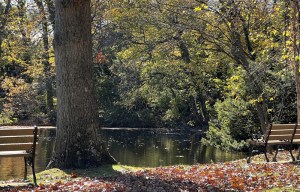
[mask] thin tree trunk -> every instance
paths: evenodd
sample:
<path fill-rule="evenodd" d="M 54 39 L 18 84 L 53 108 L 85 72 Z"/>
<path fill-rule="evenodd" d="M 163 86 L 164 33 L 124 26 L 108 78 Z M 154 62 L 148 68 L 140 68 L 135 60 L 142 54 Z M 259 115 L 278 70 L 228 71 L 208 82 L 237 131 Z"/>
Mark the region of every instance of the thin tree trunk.
<path fill-rule="evenodd" d="M 197 120 L 203 125 L 208 125 L 209 119 L 209 115 L 207 111 L 206 105 L 206 101 L 201 89 L 198 84 L 196 79 L 194 79 L 194 74 L 193 72 L 185 71 L 185 72 L 191 79 L 191 81 L 193 85 L 196 89 L 197 95 L 192 97 L 195 102 L 193 102 L 194 107 L 191 107 L 192 109 L 198 117 Z M 180 49 L 182 58 L 186 64 L 190 64 L 191 63 L 190 54 L 189 50 L 181 36 L 183 33 L 183 31 L 179 31 L 181 32 L 178 32 L 178 36 L 174 38 L 174 39 L 178 41 L 178 48 Z M 201 109 L 198 108 L 198 105 L 200 105 Z"/>
<path fill-rule="evenodd" d="M 89 166 L 100 165 L 104 163 L 115 163 L 115 161 L 109 154 L 101 140 L 100 135 L 96 132 L 100 129 L 99 125 L 94 74 L 94 68 L 92 62 L 91 18 L 90 5 L 90 0 L 78 0 L 74 1 L 64 0 L 55 0 L 55 11 L 56 15 L 55 26 L 55 56 L 57 67 L 57 128 L 55 149 L 52 160 L 48 167 L 71 168 L 77 167 L 82 168 Z"/>
<path fill-rule="evenodd" d="M 55 25 L 55 8 L 53 0 L 45 0 L 45 2 L 47 6 L 49 15 L 49 19 L 51 23 L 51 25 L 54 31 Z"/>
<path fill-rule="evenodd" d="M 35 0 L 35 2 L 38 8 L 40 13 L 42 16 L 42 31 L 43 47 L 44 49 L 42 57 L 42 61 L 44 68 L 44 72 L 46 87 L 46 107 L 48 116 L 50 119 L 50 123 L 53 124 L 55 123 L 55 119 L 53 116 L 53 91 L 51 73 L 51 66 L 49 60 L 50 56 L 49 55 L 49 45 L 48 30 L 48 26 L 46 14 L 43 3 L 41 0 Z"/>
<path fill-rule="evenodd" d="M 262 101 L 256 102 L 256 106 L 257 114 L 259 119 L 262 132 L 265 133 L 266 131 L 266 126 L 269 122 L 267 114 L 267 108 L 265 103 L 265 99 L 263 95 L 263 89 L 259 82 L 255 81 L 255 79 L 251 72 L 250 67 L 250 63 L 249 63 L 247 55 L 245 54 L 241 39 L 241 35 L 238 31 L 237 27 L 235 25 L 240 19 L 243 23 L 243 31 L 248 53 L 249 53 L 249 59 L 254 62 L 256 61 L 255 55 L 252 54 L 253 48 L 249 36 L 249 32 L 246 24 L 239 12 L 237 5 L 236 6 L 233 1 L 226 6 L 233 6 L 231 17 L 228 18 L 230 22 L 231 26 L 231 53 L 236 63 L 241 65 L 244 69 L 246 71 L 247 77 L 245 80 L 251 91 L 251 95 L 256 99 L 262 96 Z"/>
<path fill-rule="evenodd" d="M 30 42 L 30 38 L 27 33 L 26 28 L 26 23 L 25 23 L 27 18 L 26 11 L 26 1 L 24 0 L 19 0 L 17 6 L 18 10 L 18 14 L 20 18 L 20 20 L 19 29 L 22 36 L 23 45 L 28 46 L 29 46 Z M 26 61 L 30 62 L 31 59 L 29 58 L 31 57 L 29 53 L 22 56 L 25 58 L 22 58 Z"/>
<path fill-rule="evenodd" d="M 21 58 L 18 58 L 22 60 L 27 64 L 25 65 L 30 66 L 32 63 L 32 55 L 30 52 L 30 48 L 32 44 L 30 34 L 28 33 L 27 26 L 28 22 L 27 11 L 26 0 L 18 0 L 17 3 L 17 7 L 19 23 L 18 25 L 20 34 L 21 34 L 22 40 L 22 46 L 26 47 L 28 51 L 24 51 L 19 57 Z M 21 73 L 19 75 L 24 78 L 28 81 L 30 81 L 31 77 L 27 76 L 27 77 Z"/>
<path fill-rule="evenodd" d="M 1 33 L 0 38 L 0 62 L 1 64 L 2 56 L 2 52 L 3 54 L 2 47 L 2 43 L 4 39 L 6 32 L 5 33 L 5 28 L 7 21 L 8 16 L 11 9 L 11 0 L 8 0 L 6 5 L 5 8 L 3 15 L 1 15 L 0 20 L 1 18 L 0 23 L 1 21 L 0 28 L 0 35 Z"/>
<path fill-rule="evenodd" d="M 268 116 L 267 113 L 267 107 L 265 101 L 266 100 L 263 94 L 263 89 L 259 82 L 256 81 L 254 76 L 251 74 L 249 62 L 248 62 L 247 58 L 241 50 L 243 49 L 242 45 L 240 41 L 240 35 L 237 37 L 233 36 L 234 41 L 238 41 L 240 43 L 234 44 L 233 45 L 235 50 L 239 50 L 241 51 L 235 52 L 237 53 L 233 52 L 233 55 L 235 59 L 235 62 L 239 64 L 243 67 L 246 72 L 247 76 L 245 80 L 246 83 L 250 90 L 250 94 L 251 94 L 253 98 L 257 99 L 260 97 L 262 98 L 261 101 L 257 101 L 255 104 L 256 109 L 257 113 L 260 123 L 261 130 L 264 134 L 266 131 L 266 127 L 269 122 Z"/>

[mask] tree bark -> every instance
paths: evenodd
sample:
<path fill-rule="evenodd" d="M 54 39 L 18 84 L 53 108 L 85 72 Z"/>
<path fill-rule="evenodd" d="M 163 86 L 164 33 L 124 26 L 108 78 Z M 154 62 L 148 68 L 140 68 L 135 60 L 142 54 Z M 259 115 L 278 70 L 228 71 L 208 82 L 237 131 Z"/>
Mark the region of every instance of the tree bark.
<path fill-rule="evenodd" d="M 9 13 L 11 9 L 11 0 L 8 0 L 6 4 L 5 9 L 3 15 L 1 15 L 0 20 L 0 35 L 1 33 L 0 38 L 0 62 L 3 62 L 1 61 L 2 59 L 2 52 L 3 54 L 2 47 L 2 43 L 4 39 L 5 35 L 6 36 L 5 28 L 7 21 L 8 16 L 9 18 Z"/>
<path fill-rule="evenodd" d="M 55 8 L 53 0 L 45 0 L 45 2 L 47 6 L 49 15 L 49 19 L 51 23 L 51 24 L 54 31 L 55 25 Z"/>
<path fill-rule="evenodd" d="M 294 0 L 293 2 L 292 0 L 292 30 L 293 54 L 293 59 L 295 75 L 296 90 L 297 98 L 297 122 L 300 123 L 300 71 L 299 73 L 300 67 L 300 46 L 298 40 L 299 42 L 300 36 L 299 38 L 300 26 L 300 16 L 299 12 L 300 10 L 300 6 L 298 1 Z"/>
<path fill-rule="evenodd" d="M 52 160 L 47 167 L 70 168 L 83 168 L 89 166 L 96 166 L 105 163 L 115 163 L 115 161 L 109 154 L 101 140 L 100 136 L 97 132 L 100 127 L 99 126 L 94 75 L 94 68 L 92 62 L 91 18 L 90 5 L 90 0 L 55 0 L 55 13 L 56 17 L 55 24 L 54 40 L 55 46 L 55 56 L 57 67 L 57 123 L 56 142 Z"/>
<path fill-rule="evenodd" d="M 38 8 L 40 13 L 42 16 L 42 32 L 43 46 L 44 50 L 42 56 L 42 61 L 44 68 L 44 72 L 46 87 L 46 109 L 47 114 L 50 119 L 50 124 L 55 124 L 55 119 L 53 113 L 53 90 L 51 74 L 51 66 L 49 60 L 50 56 L 49 55 L 49 47 L 48 28 L 48 24 L 46 14 L 42 0 L 35 0 L 35 2 Z"/>

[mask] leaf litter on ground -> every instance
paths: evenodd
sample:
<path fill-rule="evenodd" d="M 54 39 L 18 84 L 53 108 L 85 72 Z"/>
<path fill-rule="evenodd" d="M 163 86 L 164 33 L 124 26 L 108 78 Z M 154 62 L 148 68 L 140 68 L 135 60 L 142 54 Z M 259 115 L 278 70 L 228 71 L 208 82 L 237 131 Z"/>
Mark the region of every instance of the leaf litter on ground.
<path fill-rule="evenodd" d="M 90 177 L 86 176 L 81 176 L 75 172 L 64 176 L 64 180 L 59 180 L 48 182 L 42 179 L 36 188 L 32 185 L 16 187 L 2 187 L 2 191 L 93 191 L 150 191 L 154 192 L 175 191 L 261 191 L 300 191 L 300 162 L 290 162 L 289 151 L 281 151 L 278 156 L 279 162 L 265 162 L 263 154 L 253 157 L 252 163 L 247 164 L 245 159 L 229 162 L 222 163 L 200 164 L 188 166 L 180 165 L 153 168 L 134 171 L 122 171 L 117 174 L 109 176 Z"/>

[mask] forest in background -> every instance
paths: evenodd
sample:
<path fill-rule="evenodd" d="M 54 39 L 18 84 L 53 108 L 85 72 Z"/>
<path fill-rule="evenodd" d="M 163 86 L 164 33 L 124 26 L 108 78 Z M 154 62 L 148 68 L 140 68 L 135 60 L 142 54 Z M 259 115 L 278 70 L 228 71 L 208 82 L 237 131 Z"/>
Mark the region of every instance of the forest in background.
<path fill-rule="evenodd" d="M 246 146 L 245 140 L 260 131 L 262 123 L 274 122 L 283 123 L 297 123 L 296 86 L 295 79 L 299 66 L 299 33 L 300 15 L 295 13 L 295 9 L 299 10 L 299 1 L 255 0 L 237 1 L 182 0 L 92 0 L 92 24 L 94 65 L 96 72 L 99 112 L 99 117 L 102 126 L 115 127 L 164 127 L 188 129 L 201 129 L 206 132 L 206 138 L 202 141 L 228 150 L 235 149 L 241 150 Z M 0 0 L 0 124 L 55 124 L 56 95 L 55 66 L 53 46 L 54 14 L 54 0 Z"/>

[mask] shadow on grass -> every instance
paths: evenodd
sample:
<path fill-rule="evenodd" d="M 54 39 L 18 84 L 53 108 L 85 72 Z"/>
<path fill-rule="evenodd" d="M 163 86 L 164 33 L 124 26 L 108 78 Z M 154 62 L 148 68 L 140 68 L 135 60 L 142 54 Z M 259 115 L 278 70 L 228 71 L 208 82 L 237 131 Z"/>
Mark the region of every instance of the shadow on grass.
<path fill-rule="evenodd" d="M 105 183 L 108 185 L 115 186 L 114 188 L 118 191 L 137 191 L 141 192 L 146 191 L 164 191 L 168 192 L 170 191 L 174 192 L 179 191 L 202 191 L 202 187 L 200 185 L 183 178 L 182 180 L 176 179 L 164 179 L 159 177 L 158 175 L 154 176 L 147 176 L 147 172 L 146 170 L 150 168 L 141 168 L 119 165 L 104 165 L 104 166 L 85 169 L 65 170 L 63 171 L 71 176 L 82 178 L 89 178 L 97 180 Z M 139 170 L 145 170 L 146 174 L 135 174 L 135 172 Z M 210 187 L 210 189 L 214 191 L 218 191 L 217 188 Z"/>
<path fill-rule="evenodd" d="M 117 177 L 112 177 L 104 178 L 104 181 L 110 183 L 117 183 L 123 187 L 120 187 L 118 191 L 137 191 L 141 192 L 152 191 L 164 191 L 168 192 L 191 191 L 191 192 L 195 191 L 201 191 L 204 189 L 199 184 L 186 180 L 181 180 L 175 179 L 169 180 L 156 177 L 139 176 L 131 174 L 123 174 Z M 214 188 L 213 191 L 218 191 L 218 189 Z"/>
<path fill-rule="evenodd" d="M 180 180 L 176 179 L 172 180 L 163 179 L 158 176 L 147 176 L 147 174 L 143 174 L 139 175 L 133 173 L 138 170 L 145 170 L 148 168 L 139 168 L 127 166 L 119 165 L 103 165 L 105 166 L 96 167 L 85 169 L 76 169 L 72 170 L 70 169 L 66 170 L 54 169 L 46 170 L 37 174 L 38 185 L 43 186 L 47 192 L 47 186 L 51 187 L 50 186 L 57 182 L 72 182 L 76 183 L 78 181 L 83 185 L 84 182 L 80 181 L 81 179 L 90 178 L 90 182 L 101 183 L 105 183 L 103 186 L 109 187 L 107 191 L 110 191 L 111 187 L 118 191 L 199 191 L 201 188 L 201 186 L 195 183 L 191 182 L 187 180 Z M 18 191 L 39 190 L 39 188 L 34 188 L 33 184 L 30 184 L 26 186 L 10 186 L 0 187 L 0 191 Z M 103 188 L 84 188 L 87 186 L 83 186 L 82 191 L 96 191 L 103 190 Z M 49 190 L 53 190 L 53 188 L 49 188 Z M 64 189 L 57 188 L 63 191 Z"/>
<path fill-rule="evenodd" d="M 263 186 L 253 181 L 250 183 L 245 183 L 242 186 L 246 188 L 244 189 L 234 186 L 227 177 L 220 177 L 218 181 L 212 178 L 204 181 L 206 183 L 201 183 L 202 180 L 196 175 L 200 171 L 190 172 L 186 172 L 184 167 L 177 171 L 176 166 L 172 168 L 170 167 L 154 169 L 155 170 L 119 165 L 106 165 L 104 166 L 85 169 L 63 170 L 55 169 L 47 170 L 37 174 L 38 182 L 42 184 L 43 188 L 33 188 L 33 186 L 21 187 L 12 187 L 2 188 L 2 190 L 9 191 L 24 191 L 35 190 L 53 191 L 57 190 L 64 191 L 70 191 L 70 187 L 80 187 L 73 190 L 80 191 L 147 191 L 214 191 L 244 191 L 251 188 L 256 189 Z M 268 179 L 277 174 L 268 175 L 261 166 L 266 164 L 265 162 L 259 163 L 246 164 L 246 160 L 239 162 L 246 166 L 241 169 L 254 170 L 253 174 L 262 179 Z M 282 188 L 274 188 L 269 191 L 284 191 L 282 190 L 292 191 L 295 186 L 287 185 L 289 181 L 287 181 L 285 185 L 284 182 Z M 290 165 L 299 166 L 300 162 L 285 162 L 284 165 Z M 206 171 L 212 174 L 217 174 L 218 169 L 214 170 L 212 165 L 212 168 Z M 249 177 L 247 172 L 240 172 L 239 177 Z M 285 167 L 288 172 L 283 174 L 287 174 L 287 178 L 291 178 L 288 174 L 291 168 Z M 269 168 L 273 167 L 272 163 L 267 163 Z M 238 165 L 235 169 L 239 170 L 242 166 Z M 223 164 L 223 169 L 227 168 L 227 164 Z M 275 166 L 273 173 L 277 172 Z M 232 167 L 234 165 L 228 165 L 228 168 Z M 235 177 L 235 174 L 228 174 L 232 176 Z M 280 162 L 278 168 L 282 167 Z M 141 169 L 143 171 L 134 172 Z M 264 170 L 256 169 L 258 168 L 262 168 Z"/>
<path fill-rule="evenodd" d="M 85 169 L 69 169 L 63 170 L 64 172 L 72 177 L 87 177 L 91 178 L 100 177 L 108 177 L 120 175 L 121 173 L 120 171 L 112 165 L 102 165 L 104 166 L 97 167 L 93 167 Z M 124 167 L 125 169 L 125 166 Z"/>

